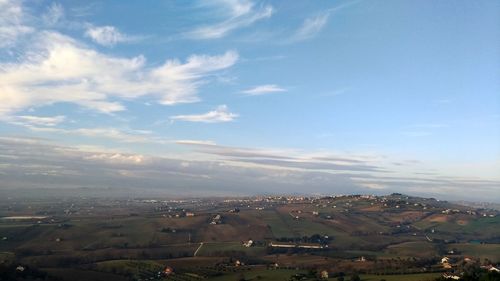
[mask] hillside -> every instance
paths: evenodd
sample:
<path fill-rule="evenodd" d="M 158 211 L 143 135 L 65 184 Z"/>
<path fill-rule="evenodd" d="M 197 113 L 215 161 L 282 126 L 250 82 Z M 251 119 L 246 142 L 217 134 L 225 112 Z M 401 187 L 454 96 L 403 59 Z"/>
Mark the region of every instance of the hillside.
<path fill-rule="evenodd" d="M 367 280 L 373 280 L 373 274 L 423 274 L 414 276 L 438 277 L 444 272 L 460 270 L 465 257 L 482 265 L 496 264 L 500 262 L 500 216 L 496 210 L 479 209 L 448 202 L 397 194 L 384 196 L 367 196 L 295 197 L 291 196 L 170 200 L 158 199 L 111 199 L 81 198 L 26 200 L 3 199 L 0 204 L 0 260 L 3 266 L 21 265 L 64 280 L 73 280 L 75 275 L 96 280 L 112 277 L 118 280 L 163 279 L 167 277 L 174 280 L 195 280 L 202 278 L 229 280 L 242 272 L 266 277 L 271 267 L 275 273 L 290 276 L 325 270 L 331 274 L 357 273 Z M 161 273 L 168 266 L 176 272 L 175 277 Z M 441 259 L 445 256 L 451 259 L 450 266 L 443 266 Z"/>

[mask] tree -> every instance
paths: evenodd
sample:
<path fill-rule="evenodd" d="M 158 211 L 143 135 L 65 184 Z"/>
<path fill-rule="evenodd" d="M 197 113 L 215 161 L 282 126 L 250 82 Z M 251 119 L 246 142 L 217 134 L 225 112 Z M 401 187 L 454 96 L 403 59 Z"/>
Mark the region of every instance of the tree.
<path fill-rule="evenodd" d="M 353 273 L 351 276 L 350 281 L 361 281 L 361 279 L 357 273 Z"/>

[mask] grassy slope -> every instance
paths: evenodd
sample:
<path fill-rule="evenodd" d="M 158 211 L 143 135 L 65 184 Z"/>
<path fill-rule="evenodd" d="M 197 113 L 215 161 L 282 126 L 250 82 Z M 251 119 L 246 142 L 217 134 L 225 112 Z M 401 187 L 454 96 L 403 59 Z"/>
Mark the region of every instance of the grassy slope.
<path fill-rule="evenodd" d="M 500 244 L 449 244 L 447 249 L 456 249 L 460 251 L 464 255 L 469 256 L 478 257 L 482 259 L 488 258 L 490 260 L 494 262 L 500 262 Z"/>

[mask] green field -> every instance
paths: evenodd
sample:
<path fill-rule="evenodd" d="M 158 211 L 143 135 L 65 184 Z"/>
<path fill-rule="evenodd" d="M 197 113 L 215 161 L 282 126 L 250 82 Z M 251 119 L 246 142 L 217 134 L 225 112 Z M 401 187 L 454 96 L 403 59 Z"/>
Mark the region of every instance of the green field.
<path fill-rule="evenodd" d="M 423 220 L 416 223 L 414 225 L 422 229 L 435 229 L 436 233 L 452 234 L 459 233 L 465 235 L 471 239 L 487 239 L 498 236 L 499 232 L 498 227 L 500 224 L 500 215 L 495 217 L 483 217 L 471 220 L 464 224 L 460 224 L 454 221 L 438 222 L 431 222 L 427 220 Z"/>
<path fill-rule="evenodd" d="M 52 269 L 45 269 L 50 275 L 64 280 L 81 281 L 86 281 L 90 280 L 95 281 L 107 281 L 111 280 L 122 281 L 127 281 L 131 279 L 114 274 L 102 272 L 93 271 L 89 270 L 71 269 Z"/>
<path fill-rule="evenodd" d="M 275 238 L 284 237 L 292 237 L 296 236 L 292 229 L 288 226 L 279 214 L 275 211 L 262 211 L 264 212 L 256 213 L 258 217 L 268 224 Z"/>
<path fill-rule="evenodd" d="M 260 270 L 244 271 L 236 273 L 233 273 L 207 279 L 205 280 L 218 281 L 229 281 L 240 280 L 237 278 L 243 277 L 247 280 L 258 280 L 281 281 L 288 281 L 290 277 L 295 274 L 302 273 L 307 273 L 303 270 L 293 270 L 279 269 L 277 270 Z"/>
<path fill-rule="evenodd" d="M 432 243 L 426 242 L 407 242 L 389 246 L 385 251 L 385 254 L 396 256 L 403 258 L 412 257 L 432 257 L 438 254 L 437 253 L 435 247 Z"/>
<path fill-rule="evenodd" d="M 379 281 L 383 279 L 387 281 L 429 281 L 433 280 L 438 277 L 441 276 L 441 273 L 424 273 L 420 274 L 416 274 L 394 275 L 362 275 L 360 276 L 363 281 Z"/>
<path fill-rule="evenodd" d="M 294 219 L 290 216 L 285 216 L 285 221 L 299 237 L 306 236 L 311 236 L 315 234 L 335 236 L 336 235 L 345 234 L 337 230 L 332 226 L 327 225 L 307 219 L 300 219 L 298 220 Z"/>
<path fill-rule="evenodd" d="M 483 236 L 489 237 L 490 236 L 498 236 L 500 232 L 499 228 L 500 222 L 500 216 L 495 216 L 497 217 L 486 217 L 477 219 L 472 221 L 464 227 L 464 231 L 471 233 L 479 233 Z"/>
<path fill-rule="evenodd" d="M 255 256 L 264 255 L 266 251 L 266 247 L 259 246 L 247 247 L 243 246 L 241 242 L 220 242 L 214 243 L 208 242 L 210 243 L 204 243 L 198 252 L 196 256 L 236 256 L 241 254 L 248 256 Z"/>
<path fill-rule="evenodd" d="M 265 280 L 288 281 L 290 277 L 296 274 L 307 274 L 307 271 L 303 270 L 295 270 L 279 269 L 277 270 L 257 270 L 245 271 L 228 274 L 222 276 L 210 278 L 205 280 L 222 281 L 231 281 L 238 280 L 238 278 L 243 277 L 247 280 Z M 420 274 L 387 275 L 359 275 L 363 281 L 379 281 L 383 279 L 387 281 L 427 281 L 433 280 L 441 275 L 441 273 L 424 273 Z M 315 278 L 307 278 L 301 280 L 318 280 Z M 345 276 L 345 281 L 349 281 L 349 276 Z M 333 277 L 328 279 L 334 281 L 338 279 Z"/>
<path fill-rule="evenodd" d="M 449 250 L 453 249 L 457 249 L 463 255 L 474 257 L 477 257 L 483 259 L 488 259 L 493 262 L 500 262 L 500 244 L 449 244 L 448 247 Z"/>
<path fill-rule="evenodd" d="M 158 271 L 161 271 L 164 267 L 161 263 L 153 261 L 137 260 L 113 260 L 109 261 L 100 262 L 95 264 L 95 270 L 101 272 L 111 273 L 136 278 L 134 279 L 147 278 L 156 275 Z"/>

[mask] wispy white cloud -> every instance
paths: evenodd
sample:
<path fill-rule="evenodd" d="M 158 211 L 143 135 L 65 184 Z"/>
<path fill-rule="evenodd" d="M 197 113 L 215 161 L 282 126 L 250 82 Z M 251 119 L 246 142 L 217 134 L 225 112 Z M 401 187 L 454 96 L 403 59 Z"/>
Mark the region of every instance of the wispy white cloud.
<path fill-rule="evenodd" d="M 219 156 L 231 162 L 243 164 L 250 164 L 260 166 L 291 169 L 309 170 L 342 171 L 369 172 L 384 172 L 382 166 L 374 165 L 373 160 L 369 158 L 350 155 L 333 155 L 330 153 L 308 153 L 301 151 L 260 149 L 223 146 L 215 144 L 209 144 L 194 142 L 178 142 L 178 144 L 192 146 L 197 148 L 199 152 Z"/>
<path fill-rule="evenodd" d="M 41 17 L 46 25 L 51 26 L 55 25 L 56 24 L 62 19 L 63 19 L 65 14 L 64 9 L 60 4 L 56 3 L 52 3 L 47 9 L 45 14 Z"/>
<path fill-rule="evenodd" d="M 310 39 L 314 37 L 321 32 L 323 28 L 327 25 L 328 21 L 332 14 L 343 9 L 353 5 L 359 2 L 358 0 L 353 0 L 355 1 L 348 2 L 321 12 L 309 17 L 304 20 L 301 25 L 292 35 L 287 42 L 296 42 Z"/>
<path fill-rule="evenodd" d="M 268 84 L 264 85 L 261 85 L 247 90 L 241 91 L 244 93 L 248 95 L 254 96 L 261 95 L 269 94 L 270 93 L 283 92 L 287 91 L 287 90 L 274 84 Z"/>
<path fill-rule="evenodd" d="M 195 39 L 211 39 L 222 38 L 234 30 L 249 26 L 260 20 L 268 18 L 272 16 L 274 10 L 272 6 L 266 5 L 257 6 L 252 2 L 248 0 L 223 0 L 214 2 L 218 5 L 222 5 L 229 15 L 227 19 L 215 24 L 202 26 L 191 31 L 186 34 L 187 37 Z"/>
<path fill-rule="evenodd" d="M 125 132 L 121 130 L 114 128 L 78 128 L 80 129 L 68 130 L 63 131 L 72 134 L 76 134 L 80 135 L 94 138 L 95 137 L 108 138 L 113 139 L 124 142 L 135 142 L 139 143 L 144 142 L 149 142 L 150 133 L 142 131 Z"/>
<path fill-rule="evenodd" d="M 177 140 L 174 142 L 178 144 L 189 145 L 215 145 L 217 144 L 213 141 L 209 140 Z"/>
<path fill-rule="evenodd" d="M 30 27 L 23 21 L 26 16 L 24 10 L 23 12 L 22 2 L 17 0 L 0 0 L 0 47 L 12 47 L 20 37 L 26 34 L 33 32 L 34 28 Z"/>
<path fill-rule="evenodd" d="M 70 9 L 71 15 L 77 17 L 86 17 L 96 13 L 96 9 L 100 8 L 101 4 L 96 2 L 92 2 L 88 3 L 88 2 L 84 4 L 81 3 L 80 2 L 78 6 L 72 7 Z"/>
<path fill-rule="evenodd" d="M 97 161 L 101 161 L 110 164 L 135 164 L 139 165 L 141 164 L 145 164 L 147 158 L 145 156 L 138 154 L 133 154 L 113 153 L 101 153 L 97 154 L 93 154 L 88 156 L 83 157 L 87 160 Z"/>
<path fill-rule="evenodd" d="M 39 116 L 25 115 L 21 115 L 19 116 L 11 116 L 7 117 L 7 121 L 11 121 L 10 122 L 18 125 L 39 126 L 43 126 L 52 127 L 58 125 L 66 120 L 66 117 L 61 115 L 55 116 Z"/>
<path fill-rule="evenodd" d="M 193 122 L 214 123 L 225 122 L 229 122 L 234 120 L 239 115 L 234 113 L 230 113 L 226 105 L 220 105 L 214 110 L 203 114 L 183 115 L 172 116 L 171 119 L 173 120 L 177 120 Z"/>
<path fill-rule="evenodd" d="M 116 27 L 112 26 L 99 26 L 95 27 L 91 26 L 86 29 L 85 35 L 90 38 L 95 42 L 101 45 L 109 47 L 113 46 L 119 43 L 131 41 L 133 38 L 120 32 Z"/>
<path fill-rule="evenodd" d="M 300 41 L 304 40 L 309 39 L 317 35 L 323 28 L 327 24 L 330 13 L 328 12 L 325 12 L 306 18 L 302 24 L 292 37 L 290 41 Z"/>
<path fill-rule="evenodd" d="M 342 95 L 350 91 L 351 90 L 349 87 L 345 87 L 343 88 L 335 89 L 328 92 L 325 92 L 318 95 L 318 97 L 332 97 Z"/>
<path fill-rule="evenodd" d="M 95 139 L 106 139 L 124 143 L 140 143 L 163 144 L 171 143 L 171 141 L 164 138 L 155 136 L 150 131 L 138 130 L 125 130 L 117 128 L 109 127 L 83 128 L 68 129 L 52 127 L 44 127 L 27 125 L 26 127 L 31 130 L 37 132 L 41 132 L 55 134 L 59 134 L 79 136 Z"/>
<path fill-rule="evenodd" d="M 151 68 L 146 65 L 146 59 L 142 56 L 127 58 L 115 57 L 98 52 L 69 37 L 56 32 L 42 31 L 32 39 L 31 49 L 27 53 L 23 60 L 13 63 L 0 63 L 0 115 L 6 115 L 30 107 L 37 107 L 60 102 L 74 103 L 84 107 L 106 113 L 110 113 L 126 109 L 118 100 L 148 96 L 156 98 L 162 104 L 168 105 L 183 103 L 195 102 L 200 99 L 197 95 L 198 89 L 208 75 L 230 67 L 235 64 L 238 59 L 238 54 L 232 50 L 218 56 L 200 55 L 192 55 L 183 63 L 176 59 L 168 60 L 162 65 Z"/>

